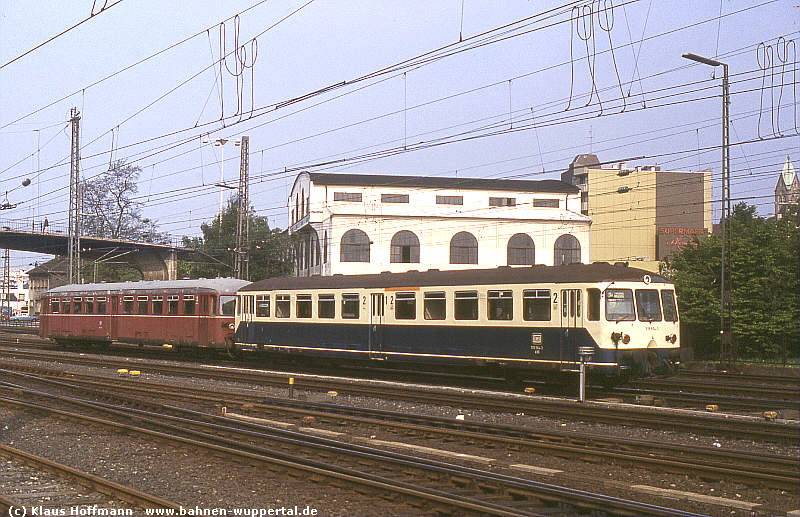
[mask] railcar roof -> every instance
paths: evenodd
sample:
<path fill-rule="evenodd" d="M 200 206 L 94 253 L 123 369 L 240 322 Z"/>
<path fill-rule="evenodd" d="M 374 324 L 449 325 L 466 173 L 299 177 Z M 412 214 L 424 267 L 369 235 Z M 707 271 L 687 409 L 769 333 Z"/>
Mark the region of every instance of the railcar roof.
<path fill-rule="evenodd" d="M 344 275 L 300 277 L 282 277 L 265 279 L 244 287 L 239 291 L 264 291 L 273 290 L 370 288 L 393 287 L 468 285 L 527 283 L 557 283 L 580 282 L 642 281 L 644 275 L 649 275 L 652 283 L 669 283 L 664 277 L 642 269 L 604 263 L 555 266 L 504 267 L 490 269 L 413 271 L 402 273 L 387 273 L 364 275 Z"/>
<path fill-rule="evenodd" d="M 226 292 L 234 292 L 250 282 L 232 278 L 216 278 L 214 279 L 174 280 L 166 281 L 149 281 L 106 283 L 73 284 L 57 287 L 47 291 L 51 294 L 84 293 L 98 293 L 144 291 L 161 290 L 186 290 L 195 289 Z"/>

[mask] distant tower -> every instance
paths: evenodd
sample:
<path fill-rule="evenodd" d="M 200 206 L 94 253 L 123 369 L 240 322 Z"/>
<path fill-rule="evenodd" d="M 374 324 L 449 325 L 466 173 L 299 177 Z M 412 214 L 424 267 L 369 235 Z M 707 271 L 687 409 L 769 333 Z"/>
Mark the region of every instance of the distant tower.
<path fill-rule="evenodd" d="M 775 208 L 775 214 L 777 218 L 781 218 L 784 214 L 788 206 L 793 204 L 796 205 L 800 203 L 800 181 L 796 173 L 792 162 L 789 156 L 787 156 L 782 172 L 779 177 L 775 190 L 774 198 Z"/>

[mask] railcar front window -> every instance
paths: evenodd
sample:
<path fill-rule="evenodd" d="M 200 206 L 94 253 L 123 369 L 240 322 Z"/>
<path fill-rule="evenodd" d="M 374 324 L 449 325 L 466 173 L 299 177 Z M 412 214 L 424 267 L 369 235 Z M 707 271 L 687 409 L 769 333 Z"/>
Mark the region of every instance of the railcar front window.
<path fill-rule="evenodd" d="M 678 321 L 678 315 L 675 301 L 674 290 L 661 290 L 661 297 L 663 308 L 664 320 L 674 322 Z"/>
<path fill-rule="evenodd" d="M 550 290 L 543 290 L 527 290 L 523 291 L 523 319 L 527 321 L 548 321 L 551 319 Z"/>
<path fill-rule="evenodd" d="M 636 289 L 636 304 L 640 322 L 641 321 L 646 321 L 650 322 L 662 320 L 662 314 L 658 291 L 654 289 L 644 289 L 642 290 Z"/>
<path fill-rule="evenodd" d="M 512 291 L 508 290 L 498 291 L 489 290 L 487 298 L 488 306 L 488 319 L 493 320 L 511 320 L 513 317 L 513 300 Z"/>
<path fill-rule="evenodd" d="M 275 316 L 279 318 L 290 318 L 290 295 L 276 295 L 276 307 Z"/>
<path fill-rule="evenodd" d="M 183 295 L 183 315 L 194 315 L 196 311 L 196 301 L 194 295 Z"/>
<path fill-rule="evenodd" d="M 298 294 L 296 302 L 297 318 L 312 318 L 312 300 L 310 294 Z"/>
<path fill-rule="evenodd" d="M 169 295 L 167 302 L 167 311 L 168 315 L 178 315 L 178 301 L 179 297 L 176 295 Z"/>
<path fill-rule="evenodd" d="M 342 294 L 342 318 L 349 319 L 359 319 L 359 311 L 360 307 L 359 302 L 359 294 Z"/>
<path fill-rule="evenodd" d="M 335 317 L 335 302 L 334 295 L 330 294 L 321 294 L 318 298 L 318 314 L 319 318 L 324 318 L 329 319 Z"/>
<path fill-rule="evenodd" d="M 427 320 L 444 320 L 446 317 L 446 297 L 444 292 L 426 292 L 424 295 L 424 318 Z"/>
<path fill-rule="evenodd" d="M 416 318 L 416 298 L 415 293 L 396 293 L 395 312 L 395 318 L 397 319 L 412 320 Z"/>
<path fill-rule="evenodd" d="M 606 316 L 606 320 L 611 321 L 631 321 L 635 320 L 635 316 L 632 291 L 629 289 L 606 289 L 606 302 L 605 306 Z"/>
<path fill-rule="evenodd" d="M 220 314 L 227 316 L 234 316 L 236 297 L 232 295 L 221 295 L 220 298 Z"/>
<path fill-rule="evenodd" d="M 477 291 L 456 291 L 454 299 L 454 314 L 456 320 L 478 320 L 478 295 Z"/>
<path fill-rule="evenodd" d="M 151 310 L 153 315 L 163 315 L 163 296 L 153 296 L 152 301 L 152 305 Z"/>
<path fill-rule="evenodd" d="M 126 314 L 133 314 L 134 306 L 134 297 L 132 296 L 127 296 L 123 297 L 123 313 Z"/>
<path fill-rule="evenodd" d="M 148 313 L 148 296 L 137 296 L 137 314 L 144 315 Z"/>
<path fill-rule="evenodd" d="M 271 299 L 270 295 L 257 295 L 256 300 L 256 317 L 270 317 L 270 307 Z"/>

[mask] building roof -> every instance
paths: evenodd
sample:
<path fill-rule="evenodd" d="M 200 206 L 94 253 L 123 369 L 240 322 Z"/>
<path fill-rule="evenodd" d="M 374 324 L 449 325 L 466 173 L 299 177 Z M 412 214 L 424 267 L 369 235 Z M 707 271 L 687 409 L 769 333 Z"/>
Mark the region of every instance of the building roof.
<path fill-rule="evenodd" d="M 104 283 L 73 284 L 56 287 L 47 292 L 51 294 L 84 293 L 92 292 L 97 293 L 124 292 L 162 290 L 194 290 L 198 289 L 225 292 L 234 292 L 243 286 L 248 284 L 248 281 L 230 278 L 176 280 L 164 281 L 148 281 Z"/>
<path fill-rule="evenodd" d="M 594 154 L 579 154 L 574 158 L 569 167 L 571 169 L 587 167 L 597 166 L 601 165 L 598 156 Z"/>
<path fill-rule="evenodd" d="M 48 261 L 38 265 L 27 272 L 28 276 L 34 276 L 56 274 L 66 274 L 68 270 L 68 259 L 64 257 L 56 257 Z"/>
<path fill-rule="evenodd" d="M 338 289 L 467 285 L 547 283 L 625 281 L 641 281 L 645 275 L 649 275 L 653 283 L 668 283 L 665 278 L 641 269 L 606 263 L 592 263 L 561 266 L 500 267 L 492 269 L 411 271 L 402 273 L 386 273 L 366 275 L 347 275 L 271 278 L 255 282 L 241 289 L 241 291 L 257 291 L 311 289 Z"/>
<path fill-rule="evenodd" d="M 796 175 L 793 163 L 791 161 L 789 156 L 787 154 L 786 160 L 783 166 L 781 177 L 784 184 L 787 188 L 791 186 L 795 179 Z"/>
<path fill-rule="evenodd" d="M 310 178 L 313 183 L 322 185 L 341 186 L 388 187 L 415 187 L 447 189 L 530 192 L 549 193 L 576 193 L 580 190 L 571 184 L 557 180 L 514 180 L 470 178 L 435 177 L 355 174 L 309 173 Z"/>

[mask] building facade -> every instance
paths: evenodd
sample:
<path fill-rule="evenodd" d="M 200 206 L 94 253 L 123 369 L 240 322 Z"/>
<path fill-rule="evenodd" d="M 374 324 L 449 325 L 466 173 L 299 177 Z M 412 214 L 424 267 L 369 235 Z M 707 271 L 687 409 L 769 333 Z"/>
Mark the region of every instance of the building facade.
<path fill-rule="evenodd" d="M 590 238 L 592 262 L 630 262 L 635 266 L 657 272 L 661 261 L 666 260 L 681 247 L 691 242 L 695 236 L 704 236 L 712 231 L 711 200 L 712 193 L 711 172 L 666 171 L 655 165 L 631 168 L 622 163 L 613 166 L 602 165 L 595 154 L 577 155 L 561 179 L 578 187 L 581 191 L 581 213 L 592 218 Z"/>
<path fill-rule="evenodd" d="M 774 195 L 775 215 L 778 218 L 782 218 L 789 206 L 797 206 L 800 202 L 800 183 L 793 164 L 788 155 L 786 160 L 776 186 Z"/>
<path fill-rule="evenodd" d="M 28 275 L 22 269 L 10 269 L 8 280 L 3 279 L 0 283 L 0 306 L 2 306 L 2 310 L 0 310 L 0 316 L 8 317 L 15 315 L 23 314 L 27 315 L 29 311 L 30 296 Z"/>
<path fill-rule="evenodd" d="M 459 178 L 309 173 L 297 175 L 289 197 L 289 232 L 296 235 L 295 270 L 298 276 L 398 272 L 411 270 L 488 268 L 499 266 L 588 262 L 590 218 L 580 213 L 580 190 L 576 187 L 558 180 L 524 181 Z"/>
<path fill-rule="evenodd" d="M 55 258 L 37 266 L 28 271 L 29 285 L 29 308 L 28 310 L 30 315 L 37 315 L 41 313 L 41 298 L 44 293 L 50 289 L 68 284 L 68 260 L 64 257 L 55 257 Z"/>

